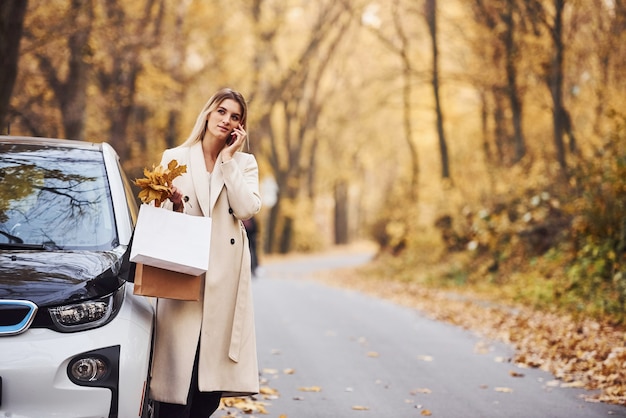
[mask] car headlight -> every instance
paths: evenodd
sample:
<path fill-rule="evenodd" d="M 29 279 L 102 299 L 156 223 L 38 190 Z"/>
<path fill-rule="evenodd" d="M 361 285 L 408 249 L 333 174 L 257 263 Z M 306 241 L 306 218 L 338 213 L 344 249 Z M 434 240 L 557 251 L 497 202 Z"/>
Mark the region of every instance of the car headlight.
<path fill-rule="evenodd" d="M 53 323 L 58 331 L 65 332 L 72 332 L 95 328 L 105 325 L 112 320 L 120 309 L 124 296 L 124 285 L 113 293 L 99 299 L 85 301 L 78 303 L 49 308 L 49 310 Z"/>

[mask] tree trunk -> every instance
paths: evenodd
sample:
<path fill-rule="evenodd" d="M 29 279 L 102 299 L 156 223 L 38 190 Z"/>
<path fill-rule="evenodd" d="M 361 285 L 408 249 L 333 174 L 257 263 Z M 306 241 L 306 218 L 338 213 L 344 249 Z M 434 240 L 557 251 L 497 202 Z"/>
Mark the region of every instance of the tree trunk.
<path fill-rule="evenodd" d="M 335 184 L 334 193 L 335 206 L 334 211 L 334 228 L 335 232 L 334 237 L 335 244 L 346 244 L 349 242 L 348 223 L 348 185 L 346 181 L 340 181 Z"/>
<path fill-rule="evenodd" d="M 509 136 L 506 128 L 505 119 L 505 98 L 503 97 L 502 88 L 496 85 L 492 87 L 492 93 L 494 100 L 494 108 L 493 112 L 494 124 L 494 131 L 497 159 L 501 164 L 505 164 L 509 163 L 509 157 L 506 151 L 507 147 L 505 146 L 509 141 Z"/>
<path fill-rule="evenodd" d="M 283 224 L 280 242 L 279 247 L 279 254 L 286 254 L 290 252 L 292 245 L 292 240 L 294 229 L 294 220 L 292 216 L 285 216 L 283 219 Z"/>
<path fill-rule="evenodd" d="M 485 161 L 489 164 L 493 162 L 493 158 L 491 148 L 489 141 L 488 119 L 489 117 L 489 108 L 487 96 L 486 92 L 481 90 L 480 93 L 481 110 L 480 114 L 481 126 L 481 133 L 483 145 L 483 152 L 485 159 Z"/>
<path fill-rule="evenodd" d="M 556 157 L 563 174 L 567 169 L 565 152 L 565 147 L 563 139 L 564 126 L 563 121 L 563 96 L 562 92 L 563 86 L 563 74 L 564 46 L 562 36 L 563 11 L 566 0 L 554 0 L 555 13 L 554 24 L 552 28 L 553 44 L 554 48 L 550 71 L 549 83 L 553 104 L 553 124 L 554 140 L 556 152 Z"/>
<path fill-rule="evenodd" d="M 176 146 L 178 135 L 178 120 L 180 116 L 180 113 L 178 109 L 171 109 L 168 113 L 168 118 L 167 127 L 165 133 L 165 142 L 166 148 L 171 148 Z"/>
<path fill-rule="evenodd" d="M 409 193 L 410 200 L 417 201 L 418 197 L 419 175 L 420 170 L 418 150 L 413 140 L 412 129 L 412 79 L 411 81 L 412 68 L 409 53 L 409 40 L 404 31 L 398 11 L 397 7 L 397 3 L 394 3 L 393 16 L 396 32 L 400 39 L 400 46 L 397 51 L 402 63 L 402 88 L 403 110 L 403 122 L 404 136 L 408 146 L 411 160 L 411 181 Z"/>
<path fill-rule="evenodd" d="M 411 98 L 412 92 L 410 76 L 410 66 L 408 69 L 408 58 L 403 73 L 403 123 L 405 136 L 411 159 L 411 183 L 409 192 L 410 196 L 410 200 L 416 201 L 418 197 L 419 173 L 420 171 L 418 150 L 412 138 L 412 131 L 411 112 L 412 114 Z"/>
<path fill-rule="evenodd" d="M 175 46 L 172 56 L 172 60 L 169 68 L 169 72 L 174 80 L 180 88 L 175 91 L 172 106 L 168 113 L 168 122 L 165 140 L 167 148 L 171 148 L 177 145 L 180 135 L 178 122 L 181 116 L 180 110 L 183 102 L 186 83 L 183 70 L 184 66 L 187 42 L 185 38 L 184 26 L 185 20 L 190 3 L 188 2 L 180 2 L 176 8 L 174 34 L 173 38 L 171 41 Z"/>
<path fill-rule="evenodd" d="M 85 139 L 85 116 L 87 101 L 87 90 L 89 67 L 89 57 L 91 53 L 89 49 L 89 42 L 93 20 L 93 8 L 92 1 L 72 0 L 72 9 L 76 11 L 75 21 L 78 29 L 68 38 L 68 46 L 70 51 L 69 74 L 61 93 L 58 98 L 61 105 L 61 110 L 66 138 L 81 140 Z"/>
<path fill-rule="evenodd" d="M 526 152 L 525 140 L 523 135 L 522 126 L 522 105 L 517 84 L 517 66 L 516 57 L 518 57 L 517 48 L 514 37 L 515 31 L 514 6 L 514 0 L 508 0 L 507 5 L 506 12 L 503 18 L 506 26 L 505 42 L 507 89 L 511 109 L 514 132 L 514 156 L 513 161 L 518 162 L 523 158 Z"/>
<path fill-rule="evenodd" d="M 116 150 L 122 160 L 124 160 L 130 157 L 130 145 L 127 136 L 127 132 L 132 111 L 134 107 L 136 87 L 136 78 L 141 64 L 137 61 L 139 58 L 128 58 L 119 63 L 120 73 L 113 76 L 118 79 L 115 85 L 118 86 L 112 94 L 113 102 L 119 104 L 110 109 L 110 117 L 109 140 L 111 144 Z M 121 70 L 122 66 L 129 69 L 127 71 Z M 134 52 L 130 55 L 138 56 Z"/>
<path fill-rule="evenodd" d="M 439 87 L 438 53 L 437 34 L 437 27 L 436 12 L 437 4 L 436 0 L 426 0 L 425 5 L 425 16 L 430 31 L 432 51 L 432 83 L 435 102 L 436 120 L 441 163 L 441 177 L 445 179 L 450 179 L 449 159 L 448 154 L 447 143 L 444 131 L 443 114 L 441 106 Z"/>
<path fill-rule="evenodd" d="M 28 0 L 2 0 L 0 3 L 0 133 L 8 133 L 9 129 L 9 122 L 8 113 L 10 101 L 17 74 L 19 54 L 19 48 L 22 35 L 24 17 L 26 12 Z"/>
<path fill-rule="evenodd" d="M 278 229 L 277 226 L 281 211 L 281 200 L 277 198 L 275 205 L 272 206 L 270 210 L 269 215 L 266 221 L 266 226 L 264 229 L 265 233 L 264 246 L 264 253 L 268 254 L 276 252 L 276 233 Z"/>
<path fill-rule="evenodd" d="M 64 130 L 63 134 L 65 138 L 77 140 L 84 140 L 87 97 L 88 76 L 90 69 L 90 57 L 89 42 L 94 18 L 92 1 L 73 0 L 69 12 L 69 19 L 77 26 L 68 38 L 67 45 L 69 53 L 68 72 L 64 81 L 59 78 L 59 69 L 55 67 L 52 60 L 44 53 L 38 54 L 39 67 L 54 92 L 54 96 L 59 106 Z"/>

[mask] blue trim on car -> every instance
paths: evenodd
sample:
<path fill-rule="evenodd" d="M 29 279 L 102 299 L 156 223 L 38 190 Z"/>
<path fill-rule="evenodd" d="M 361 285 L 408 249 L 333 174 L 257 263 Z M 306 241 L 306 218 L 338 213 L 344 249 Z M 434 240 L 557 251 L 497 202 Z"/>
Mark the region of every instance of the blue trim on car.
<path fill-rule="evenodd" d="M 0 325 L 0 336 L 17 335 L 27 330 L 34 320 L 38 307 L 35 303 L 25 300 L 15 300 L 5 299 L 0 301 Z M 11 313 L 17 317 L 15 320 L 20 322 L 9 323 L 10 311 L 15 311 Z M 28 309 L 26 313 L 18 312 L 24 310 L 24 308 Z"/>

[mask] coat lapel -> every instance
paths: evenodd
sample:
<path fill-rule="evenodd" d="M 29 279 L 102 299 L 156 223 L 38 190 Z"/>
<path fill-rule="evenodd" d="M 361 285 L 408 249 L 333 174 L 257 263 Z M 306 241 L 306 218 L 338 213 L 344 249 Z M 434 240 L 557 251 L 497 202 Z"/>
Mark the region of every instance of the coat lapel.
<path fill-rule="evenodd" d="M 201 209 L 204 216 L 211 216 L 212 210 L 224 185 L 223 174 L 220 167 L 222 160 L 221 152 L 218 156 L 212 173 L 210 185 L 208 179 L 201 141 L 191 147 L 189 151 L 190 153 L 189 158 L 194 188 L 195 193 Z"/>
<path fill-rule="evenodd" d="M 201 142 L 198 142 L 189 148 L 189 153 L 190 171 L 191 173 L 195 194 L 201 209 L 204 216 L 209 216 L 210 212 L 209 192 L 209 184 L 206 172 L 206 167 L 203 154 Z"/>
<path fill-rule="evenodd" d="M 210 206 L 211 210 L 215 205 L 221 191 L 224 186 L 224 181 L 223 174 L 221 168 L 222 160 L 222 156 L 221 151 L 217 158 L 211 177 L 211 181 L 210 188 L 211 186 Z"/>

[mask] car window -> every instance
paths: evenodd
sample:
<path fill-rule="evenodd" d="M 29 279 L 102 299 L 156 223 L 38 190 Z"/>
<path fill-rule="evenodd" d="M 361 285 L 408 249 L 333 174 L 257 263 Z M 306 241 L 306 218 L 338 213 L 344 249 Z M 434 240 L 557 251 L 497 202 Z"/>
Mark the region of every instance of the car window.
<path fill-rule="evenodd" d="M 110 195 L 102 154 L 97 149 L 59 148 L 25 144 L 0 144 L 0 243 L 38 245 L 53 249 L 86 249 L 101 250 L 110 249 L 117 241 Z"/>

